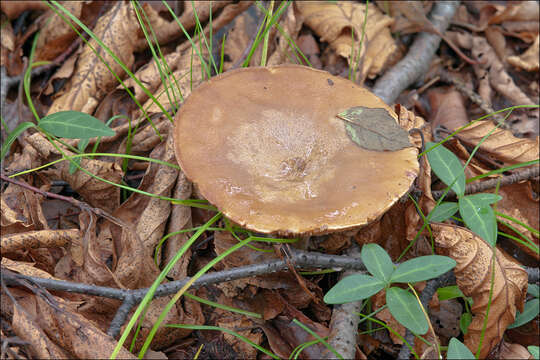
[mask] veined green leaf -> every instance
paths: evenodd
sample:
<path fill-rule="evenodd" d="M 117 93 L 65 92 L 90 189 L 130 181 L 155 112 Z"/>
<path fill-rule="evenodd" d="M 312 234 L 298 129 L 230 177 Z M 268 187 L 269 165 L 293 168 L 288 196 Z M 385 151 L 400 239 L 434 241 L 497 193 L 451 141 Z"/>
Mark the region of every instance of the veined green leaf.
<path fill-rule="evenodd" d="M 4 143 L 3 145 L 2 143 L 0 158 L 1 159 L 3 160 L 13 142 L 17 139 L 19 135 L 23 133 L 25 130 L 35 126 L 35 124 L 30 122 L 24 122 L 20 124 L 7 136 L 7 137 Z M 7 133 L 7 129 L 5 129 L 6 131 Z"/>
<path fill-rule="evenodd" d="M 427 152 L 427 156 L 432 169 L 435 174 L 459 196 L 463 196 L 465 191 L 465 177 L 462 166 L 457 156 L 443 146 L 438 146 L 430 150 L 430 149 L 438 144 L 429 142 L 426 144 Z"/>
<path fill-rule="evenodd" d="M 444 287 L 437 289 L 437 294 L 440 301 L 442 301 L 457 298 L 464 297 L 464 295 L 457 285 L 453 285 Z"/>
<path fill-rule="evenodd" d="M 528 284 L 528 288 L 527 292 L 531 295 L 538 298 L 540 297 L 540 289 L 538 285 L 534 284 Z"/>
<path fill-rule="evenodd" d="M 329 304 L 338 304 L 356 301 L 370 297 L 385 287 L 385 283 L 378 279 L 368 275 L 362 274 L 355 274 L 344 278 L 328 291 L 324 297 L 324 301 Z"/>
<path fill-rule="evenodd" d="M 415 296 L 407 291 L 397 287 L 392 287 L 386 290 L 386 302 L 391 313 L 397 321 L 414 333 L 420 335 L 425 334 L 428 330 L 428 324 L 423 312 Z"/>
<path fill-rule="evenodd" d="M 523 313 L 519 313 L 518 311 L 514 322 L 506 328 L 508 329 L 518 327 L 527 323 L 536 317 L 539 313 L 540 299 L 536 298 L 525 303 Z"/>
<path fill-rule="evenodd" d="M 404 282 L 411 283 L 422 281 L 438 277 L 456 266 L 456 261 L 449 257 L 437 255 L 430 255 L 428 256 L 422 256 L 404 262 L 395 269 L 391 277 L 390 281 L 404 283 Z"/>
<path fill-rule="evenodd" d="M 361 258 L 368 271 L 376 278 L 385 282 L 388 283 L 394 269 L 391 259 L 385 250 L 380 246 L 376 244 L 367 244 L 362 247 L 361 254 Z"/>
<path fill-rule="evenodd" d="M 460 213 L 467 227 L 491 245 L 494 246 L 497 238 L 497 227 L 496 218 L 493 209 L 488 205 L 483 207 L 482 203 L 476 203 L 474 197 L 469 196 L 465 196 L 458 200 Z"/>
<path fill-rule="evenodd" d="M 51 114 L 41 119 L 38 124 L 40 128 L 58 137 L 77 139 L 86 139 L 101 136 L 111 136 L 116 135 L 114 131 L 98 119 L 88 114 L 76 111 L 63 111 Z"/>
<path fill-rule="evenodd" d="M 431 222 L 441 222 L 447 220 L 457 212 L 459 208 L 458 203 L 454 202 L 443 202 L 433 209 L 428 216 Z"/>
<path fill-rule="evenodd" d="M 502 196 L 496 194 L 488 193 L 479 193 L 477 194 L 467 195 L 467 199 L 468 198 L 476 204 L 480 206 L 488 206 L 497 202 L 501 200 Z"/>
<path fill-rule="evenodd" d="M 474 360 L 476 358 L 473 354 L 465 345 L 455 338 L 451 338 L 450 340 L 446 358 L 449 360 L 451 359 L 454 360 L 470 359 Z"/>

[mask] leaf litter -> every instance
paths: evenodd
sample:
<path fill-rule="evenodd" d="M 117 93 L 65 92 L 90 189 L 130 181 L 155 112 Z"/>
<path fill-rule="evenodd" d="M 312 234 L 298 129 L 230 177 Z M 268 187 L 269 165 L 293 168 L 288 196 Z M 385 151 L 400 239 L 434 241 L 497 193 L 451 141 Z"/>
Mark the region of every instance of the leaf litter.
<path fill-rule="evenodd" d="M 54 61 L 44 73 L 33 69 L 29 95 L 40 117 L 64 111 L 81 111 L 106 123 L 112 116 L 123 115 L 110 122 L 115 136 L 90 139 L 86 152 L 128 153 L 176 164 L 170 122 L 162 109 L 174 111 L 200 83 L 219 70 L 222 55 L 224 71 L 240 66 L 250 55 L 249 66 L 260 65 L 263 40 L 251 56 L 249 51 L 270 14 L 247 2 L 186 2 L 172 9 L 192 38 L 192 45 L 164 5 L 149 2 L 136 9 L 145 11 L 144 24 L 150 24 L 168 67 L 153 59 L 132 3 L 109 3 L 93 2 L 63 4 L 125 65 L 124 69 L 95 39 L 84 35 L 86 42 L 45 4 L 2 2 L 2 75 L 2 141 L 19 123 L 36 121 L 15 77 L 22 75 L 35 32 L 40 29 L 34 61 Z M 75 154 L 79 139 L 63 139 L 54 145 L 41 133 L 32 128 L 22 133 L 2 161 L 1 229 L 2 272 L 121 289 L 147 288 L 195 231 L 179 232 L 160 244 L 165 235 L 203 225 L 214 213 L 193 208 L 121 189 L 113 184 L 129 185 L 150 194 L 185 200 L 199 194 L 181 170 L 154 163 L 103 156 L 83 158 L 79 166 L 109 182 L 97 179 L 80 170 L 71 173 L 69 160 L 13 178 L 19 182 L 8 182 L 8 176 Z M 460 5 L 445 36 L 477 64 L 468 64 L 442 43 L 423 78 L 402 93 L 393 108 L 398 119 L 382 109 L 352 108 L 341 114 L 346 131 L 359 146 L 366 146 L 365 133 L 378 140 L 369 150 L 388 151 L 414 146 L 423 152 L 422 144 L 440 141 L 456 130 L 460 131 L 443 145 L 455 153 L 463 166 L 477 145 L 478 149 L 464 171 L 467 179 L 492 172 L 472 184 L 521 172 L 519 167 L 494 175 L 493 170 L 528 162 L 538 167 L 538 107 L 514 109 L 503 124 L 488 119 L 469 124 L 472 120 L 513 105 L 538 105 L 538 3 L 532 2 L 500 4 L 475 2 Z M 507 332 L 527 297 L 527 275 L 520 265 L 538 267 L 538 177 L 486 191 L 503 196 L 497 204 L 499 237 L 496 251 L 455 219 L 426 228 L 422 217 L 432 212 L 438 198 L 431 193 L 446 187 L 431 172 L 430 163 L 422 156 L 419 176 L 413 191 L 367 227 L 349 232 L 311 237 L 307 251 L 340 255 L 352 243 L 379 243 L 396 263 L 434 252 L 452 257 L 459 264 L 454 271 L 457 285 L 466 296 L 472 297 L 474 319 L 463 339 L 473 354 L 481 341 L 480 357 L 525 357 L 538 320 Z M 431 27 L 429 13 L 438 4 L 370 4 L 343 2 L 301 2 L 290 4 L 269 32 L 268 65 L 295 63 L 307 65 L 299 49 L 314 67 L 352 79 L 369 88 L 410 49 L 409 37 Z M 321 300 L 338 278 L 332 274 L 302 275 L 302 270 L 323 270 L 314 264 L 314 268 L 250 277 L 191 290 L 197 297 L 262 315 L 259 319 L 202 303 L 187 297 L 175 304 L 163 323 L 216 326 L 229 329 L 283 358 L 307 342 L 316 341 L 300 353 L 305 359 L 329 356 L 327 348 L 292 320 L 296 319 L 322 337 L 340 335 L 331 327 L 332 307 Z M 27 282 L 2 286 L 2 317 L 9 326 L 2 329 L 3 347 L 22 357 L 55 358 L 109 358 L 119 340 L 106 334 L 121 302 L 112 298 L 48 290 Z M 226 332 L 160 327 L 151 344 L 155 356 L 177 358 L 211 357 L 253 358 L 259 351 Z M 166 281 L 183 280 L 238 242 L 229 231 L 234 224 L 220 222 L 220 231 L 207 231 L 179 258 Z M 286 245 L 252 242 L 260 250 L 244 247 L 224 259 L 210 272 L 219 272 L 287 258 Z M 356 357 L 397 356 L 403 340 L 387 330 L 359 335 Z M 132 351 L 128 350 L 132 332 L 117 357 L 134 358 L 171 295 L 151 300 Z M 433 302 L 426 308 L 433 321 L 452 323 L 462 309 Z M 405 328 L 385 309 L 375 316 L 408 340 Z M 457 334 L 434 327 L 442 346 Z M 373 296 L 375 310 L 386 304 L 383 291 Z M 413 344 L 417 354 L 428 353 L 430 347 L 416 340 Z M 360 118 L 354 109 L 371 115 L 373 122 Z M 75 200 L 68 206 L 57 205 L 67 197 Z M 139 84 L 126 74 L 126 68 L 141 80 Z M 238 230 L 239 240 L 249 236 Z M 368 329 L 365 320 L 358 331 Z M 8 342 L 16 337 L 25 343 Z M 191 134 L 203 140 L 205 134 Z M 213 56 L 217 66 L 208 61 Z"/>

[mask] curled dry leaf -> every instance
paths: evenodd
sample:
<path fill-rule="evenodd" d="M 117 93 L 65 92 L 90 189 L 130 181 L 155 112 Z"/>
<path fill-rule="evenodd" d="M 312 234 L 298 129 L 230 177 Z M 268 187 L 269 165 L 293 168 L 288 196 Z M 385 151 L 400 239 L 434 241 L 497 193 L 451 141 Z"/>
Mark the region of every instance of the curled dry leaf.
<path fill-rule="evenodd" d="M 33 316 L 20 306 L 15 305 L 13 311 L 14 313 L 12 323 L 13 330 L 18 337 L 29 343 L 30 352 L 35 358 L 50 359 L 66 359 L 73 356 L 65 351 L 48 337 L 40 326 L 36 322 Z M 35 296 L 32 294 L 28 294 L 28 296 Z"/>
<path fill-rule="evenodd" d="M 56 176 L 69 183 L 73 190 L 80 194 L 90 205 L 109 211 L 113 211 L 118 205 L 120 201 L 120 193 L 119 188 L 115 186 L 94 178 L 84 172 L 79 170 L 73 174 L 69 173 L 70 162 L 66 160 L 57 164 L 53 170 L 45 170 L 44 173 L 51 172 Z M 120 183 L 123 175 L 122 168 L 114 163 L 93 159 L 81 159 L 80 166 L 91 173 L 114 183 Z M 43 158 L 47 161 L 52 161 L 59 158 L 61 154 L 50 142 L 39 133 L 36 133 L 28 137 L 28 142 L 39 154 Z M 66 155 L 74 155 L 73 153 L 60 146 Z"/>
<path fill-rule="evenodd" d="M 540 221 L 539 217 L 540 211 L 540 206 L 539 199 L 532 197 L 532 190 L 531 181 L 522 183 L 518 183 L 506 186 L 500 188 L 498 193 L 503 199 L 497 203 L 497 211 L 506 215 L 510 216 L 527 225 L 538 230 Z M 536 246 L 539 246 L 539 238 L 522 226 L 506 219 L 498 218 L 510 224 L 528 238 L 534 242 Z M 540 257 L 537 252 L 524 245 L 520 242 L 512 242 L 538 261 Z M 515 232 L 503 225 L 505 233 L 513 234 Z M 519 236 L 517 233 L 513 235 Z"/>
<path fill-rule="evenodd" d="M 47 272 L 36 267 L 34 263 L 25 262 L 21 261 L 14 261 L 6 257 L 2 257 L 1 262 L 2 267 L 10 270 L 14 272 L 28 276 L 32 276 L 40 278 L 57 279 Z"/>
<path fill-rule="evenodd" d="M 171 216 L 167 228 L 167 233 L 175 232 L 183 229 L 192 227 L 192 216 L 190 207 L 182 205 L 172 205 Z M 163 255 L 163 265 L 169 263 L 180 249 L 190 237 L 190 233 L 182 233 L 169 237 L 164 246 Z M 181 170 L 179 171 L 177 181 L 173 192 L 172 197 L 183 200 L 188 199 L 192 193 L 192 185 Z M 172 268 L 168 276 L 175 280 L 180 280 L 187 276 L 188 267 L 192 252 L 190 247 L 178 262 Z"/>
<path fill-rule="evenodd" d="M 534 105 L 534 103 L 515 83 L 506 70 L 493 49 L 484 37 L 476 36 L 467 33 L 447 32 L 447 36 L 451 38 L 461 47 L 471 50 L 473 56 L 481 62 L 472 66 L 479 83 L 479 88 L 478 92 L 482 98 L 487 104 L 491 104 L 491 90 L 489 84 L 498 92 L 510 100 L 513 105 Z"/>
<path fill-rule="evenodd" d="M 513 105 L 533 105 L 534 103 L 530 99 L 516 84 L 504 68 L 504 66 L 497 56 L 495 52 L 484 37 L 476 36 L 472 36 L 472 46 L 471 51 L 474 58 L 478 59 L 480 63 L 473 66 L 476 76 L 480 79 L 487 75 L 491 85 L 495 90 L 510 100 L 511 100 Z"/>
<path fill-rule="evenodd" d="M 279 33 L 276 36 L 277 45 L 275 51 L 268 57 L 267 66 L 273 66 L 288 63 L 294 58 L 294 53 L 291 51 L 288 38 Z M 280 23 L 286 34 L 294 41 L 298 38 L 298 34 L 302 26 L 301 18 L 293 5 L 289 6 Z"/>
<path fill-rule="evenodd" d="M 2 54 L 0 57 L 2 60 L 1 65 L 6 66 L 5 58 L 8 54 L 3 51 L 9 52 L 15 50 L 15 34 L 13 34 L 13 28 L 10 22 L 6 21 L 5 24 L 0 33 L 0 44 L 2 47 Z"/>
<path fill-rule="evenodd" d="M 18 250 L 24 250 L 42 248 L 49 248 L 64 247 L 80 234 L 78 229 L 73 229 L 69 230 L 52 230 L 32 231 L 4 236 L 1 239 L 1 254 L 4 255 L 7 253 L 14 252 Z"/>
<path fill-rule="evenodd" d="M 158 2 L 145 2 L 142 6 L 146 16 L 142 15 L 143 19 L 149 19 L 144 21 L 146 27 L 150 26 L 154 31 L 158 44 L 163 45 L 176 39 L 184 34 L 181 28 L 165 6 Z M 202 23 L 208 20 L 211 12 L 215 22 L 215 14 L 222 8 L 231 2 L 230 0 L 224 1 L 199 1 L 195 2 L 183 1 L 183 14 L 177 18 L 180 23 L 188 33 L 194 28 L 197 23 L 197 19 Z M 147 40 L 142 33 L 137 42 L 136 50 L 140 51 L 148 47 Z M 159 15 L 164 13 L 164 17 Z"/>
<path fill-rule="evenodd" d="M 441 88 L 433 88 L 428 91 L 427 95 L 432 109 L 430 121 L 431 127 L 434 129 L 443 126 L 450 131 L 454 131 L 456 129 L 469 123 L 469 118 L 467 114 L 463 97 L 461 93 L 455 89 L 445 90 Z"/>
<path fill-rule="evenodd" d="M 5 191 L 1 195 L 1 208 L 0 227 L 2 235 L 21 233 L 26 231 L 48 229 L 47 221 L 43 213 L 42 205 L 43 197 L 31 191 L 14 184 L 9 184 Z"/>
<path fill-rule="evenodd" d="M 164 84 L 154 59 L 140 68 L 135 75 L 166 109 L 171 106 L 170 101 L 180 102 L 184 98 L 188 96 L 192 87 L 196 87 L 201 80 L 201 64 L 197 53 L 193 50 L 190 41 L 185 41 L 172 52 L 164 57 L 166 63 L 169 69 L 174 75 L 174 79 L 171 84 L 170 77 Z M 245 10 L 252 3 L 246 1 L 236 4 L 227 4 L 218 16 L 213 15 L 212 28 L 214 32 L 228 23 L 237 15 Z M 136 99 L 142 103 L 147 101 L 145 108 L 154 101 L 148 100 L 148 96 L 132 78 L 128 78 L 125 83 L 128 88 L 132 88 Z M 191 2 L 186 2 L 186 11 L 179 19 L 185 28 L 190 29 L 193 16 Z M 194 40 L 197 48 L 205 59 L 209 59 L 206 46 L 201 46 L 195 38 Z M 205 9 L 209 9 L 208 2 L 195 2 L 195 8 L 203 7 Z M 200 8 L 197 13 L 201 21 L 208 17 L 208 11 L 200 13 Z M 153 103 L 149 112 L 161 112 L 161 110 Z M 233 42 L 228 35 L 225 48 Z M 228 2 L 211 2 L 216 7 Z M 186 22 L 182 21 L 184 17 L 191 19 Z M 205 28 L 205 33 L 208 34 L 208 24 Z M 174 21 L 174 26 L 179 29 L 178 24 Z M 170 97 L 164 91 L 167 87 Z M 120 85 L 118 89 L 125 89 Z M 146 39 L 143 45 L 147 46 Z M 244 17 L 240 14 L 239 18 Z"/>
<path fill-rule="evenodd" d="M 489 23 L 492 24 L 497 24 L 501 23 L 505 21 L 525 21 L 529 20 L 534 21 L 538 21 L 539 15 L 539 6 L 537 2 L 533 1 L 524 1 L 522 2 L 509 3 L 505 8 L 498 8 L 503 11 L 497 12 L 494 16 L 490 18 Z"/>
<path fill-rule="evenodd" d="M 35 1 L 26 1 L 22 2 L 10 1 L 2 1 L 0 4 L 0 8 L 2 12 L 6 14 L 9 19 L 15 19 L 25 11 L 45 11 L 49 9 L 48 5 L 42 1 L 38 1 L 34 0 Z"/>
<path fill-rule="evenodd" d="M 84 49 L 78 61 L 76 70 L 68 85 L 70 90 L 55 100 L 47 113 L 50 114 L 66 110 L 73 110 L 92 113 L 104 96 L 117 86 L 118 81 L 102 61 L 100 57 L 107 63 L 117 76 L 123 77 L 124 71 L 120 65 L 110 56 L 104 48 L 95 41 L 91 39 Z M 133 51 L 135 38 L 133 34 L 138 31 L 138 22 L 132 8 L 128 3 L 118 2 L 104 15 L 100 17 L 93 32 L 118 58 L 128 69 L 132 66 L 134 59 Z M 100 54 L 99 58 L 94 51 Z"/>
<path fill-rule="evenodd" d="M 512 65 L 523 69 L 529 72 L 539 71 L 540 36 L 538 34 L 535 39 L 533 44 L 522 54 L 518 56 L 512 56 L 508 57 L 507 61 Z"/>
<path fill-rule="evenodd" d="M 508 130 L 499 128 L 494 130 L 495 126 L 491 121 L 478 121 L 460 132 L 455 137 L 464 144 L 473 147 L 477 145 L 483 137 L 493 130 L 495 131 L 486 139 L 482 143 L 479 149 L 493 159 L 503 163 L 504 166 L 517 164 L 538 159 L 538 154 L 540 150 L 538 136 L 534 139 L 517 138 Z"/>
<path fill-rule="evenodd" d="M 171 210 L 171 206 L 170 202 L 140 194 L 134 193 L 114 212 L 114 216 L 119 217 L 127 223 L 135 226 L 135 232 L 137 233 L 144 245 L 146 254 L 151 256 L 155 247 L 163 235 Z M 150 163 L 146 171 L 139 189 L 157 195 L 169 197 L 176 181 L 178 171 L 173 168 L 155 163 Z M 175 162 L 173 139 L 169 134 L 166 141 L 158 145 L 150 155 L 150 157 L 171 163 Z"/>
<path fill-rule="evenodd" d="M 110 356 L 116 345 L 116 341 L 101 330 L 91 321 L 77 312 L 77 310 L 62 299 L 57 297 L 51 297 L 49 301 L 54 300 L 54 305 L 50 304 L 40 297 L 37 297 L 38 311 L 37 321 L 49 338 L 54 339 L 60 347 L 74 356 L 74 357 L 83 359 L 106 358 Z M 126 349 L 122 347 L 118 355 L 121 359 L 133 359 L 136 357 Z"/>
<path fill-rule="evenodd" d="M 136 133 L 132 136 L 131 145 L 132 143 L 131 152 L 133 154 L 144 154 L 152 151 L 160 144 L 167 135 L 170 130 L 170 121 L 164 114 L 158 117 L 153 119 L 153 126 L 148 123 L 141 125 Z M 122 141 L 117 148 L 117 153 L 125 153 L 127 150 L 128 137 L 124 137 Z M 130 168 L 133 169 L 138 165 L 148 165 L 148 163 L 136 162 L 138 163 L 132 163 Z M 120 167 L 123 162 L 123 158 L 116 158 L 115 161 Z"/>
<path fill-rule="evenodd" d="M 398 48 L 391 36 L 389 28 L 393 22 L 392 18 L 385 15 L 374 5 L 368 4 L 368 10 L 367 21 L 360 56 L 358 56 L 358 51 L 362 37 L 366 5 L 349 2 L 309 2 L 305 1 L 295 3 L 305 20 L 305 23 L 321 37 L 321 41 L 329 42 L 339 55 L 348 59 L 350 65 L 358 62 L 362 65 L 359 70 L 361 81 L 367 77 L 374 77 L 380 72 L 393 56 L 398 53 Z M 353 50 L 354 52 L 355 60 L 351 62 Z M 354 47 L 353 44 L 353 32 L 354 34 Z"/>
<path fill-rule="evenodd" d="M 491 349 L 500 342 L 507 326 L 514 322 L 517 310 L 522 311 L 527 290 L 527 274 L 522 267 L 496 248 L 492 264 L 493 252 L 491 248 L 486 242 L 469 230 L 458 226 L 441 224 L 432 224 L 432 229 L 440 254 L 452 257 L 458 263 L 454 271 L 458 286 L 465 295 L 473 298 L 474 303 L 471 308 L 474 317 L 465 336 L 465 343 L 472 352 L 476 352 L 480 339 L 489 299 L 493 271 L 493 292 L 480 357 L 485 358 Z"/>
<path fill-rule="evenodd" d="M 76 26 L 72 21 L 61 12 L 66 21 L 58 14 L 52 11 L 49 11 L 50 17 L 45 23 L 41 30 L 36 47 L 36 51 L 35 56 L 36 60 L 53 60 L 65 50 L 69 47 L 72 42 L 76 39 L 77 33 L 73 31 L 72 26 Z M 64 5 L 67 10 L 76 17 L 80 19 L 84 2 L 66 2 Z"/>
<path fill-rule="evenodd" d="M 192 48 L 181 45 L 177 47 L 176 57 L 171 57 L 171 61 L 175 61 L 173 66 L 176 68 L 173 72 L 172 77 L 176 80 L 163 82 L 160 79 L 158 71 L 153 74 L 146 73 L 146 75 L 154 76 L 152 82 L 158 85 L 154 93 L 157 100 L 165 109 L 178 108 L 178 104 L 188 97 L 192 90 L 198 86 L 206 77 L 206 70 L 203 66 L 200 58 Z M 148 99 L 143 107 L 150 113 L 155 113 L 162 112 L 161 108 L 151 99 Z M 204 49 L 200 55 L 207 58 L 208 54 Z M 212 66 L 207 63 L 207 67 Z M 199 46 L 198 42 L 195 46 Z"/>
<path fill-rule="evenodd" d="M 253 320 L 242 315 L 229 313 L 227 317 L 221 317 L 217 322 L 218 326 L 235 332 L 245 337 L 254 343 L 260 345 L 263 339 L 262 333 L 257 330 Z M 258 352 L 256 348 L 242 340 L 228 333 L 223 333 L 224 338 L 233 348 L 237 354 L 242 354 L 242 357 L 248 359 L 253 358 L 257 358 L 257 354 Z"/>
<path fill-rule="evenodd" d="M 497 354 L 490 354 L 493 358 L 506 359 L 535 359 L 524 346 L 520 344 L 516 343 L 510 343 L 504 340 L 503 340 L 499 349 L 497 349 Z"/>

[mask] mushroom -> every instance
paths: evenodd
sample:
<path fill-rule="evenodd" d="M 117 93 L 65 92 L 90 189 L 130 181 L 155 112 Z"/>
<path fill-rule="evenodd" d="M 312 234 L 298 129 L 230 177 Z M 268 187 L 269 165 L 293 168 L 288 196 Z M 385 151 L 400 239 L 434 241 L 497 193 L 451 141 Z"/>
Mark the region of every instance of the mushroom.
<path fill-rule="evenodd" d="M 201 194 L 227 217 L 241 226 L 260 233 L 294 236 L 318 235 L 355 228 L 368 224 L 382 216 L 407 191 L 418 174 L 417 148 L 411 146 L 397 151 L 368 151 L 359 146 L 347 135 L 346 122 L 335 116 L 351 107 L 384 108 L 397 121 L 397 116 L 391 108 L 369 91 L 343 78 L 333 76 L 326 72 L 296 65 L 238 69 L 221 74 L 200 85 L 187 99 L 176 116 L 174 134 L 176 157 L 186 176 L 198 186 Z"/>

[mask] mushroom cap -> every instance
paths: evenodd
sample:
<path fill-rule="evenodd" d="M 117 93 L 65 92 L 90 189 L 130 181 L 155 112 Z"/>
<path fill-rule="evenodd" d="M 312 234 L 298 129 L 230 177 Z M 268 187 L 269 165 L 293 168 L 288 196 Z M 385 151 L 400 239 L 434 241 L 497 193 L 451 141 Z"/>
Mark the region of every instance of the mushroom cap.
<path fill-rule="evenodd" d="M 346 79 L 334 76 L 326 72 L 296 65 L 286 66 L 245 68 L 226 72 L 211 79 L 199 86 L 187 99 L 176 116 L 174 134 L 176 157 L 186 176 L 198 186 L 201 194 L 231 220 L 248 229 L 259 232 L 286 235 L 315 235 L 359 227 L 377 219 L 408 191 L 419 170 L 416 148 L 410 147 L 397 151 L 368 151 L 355 144 L 347 134 L 344 121 L 335 116 L 351 107 L 385 108 L 397 121 L 396 113 L 374 94 Z"/>

